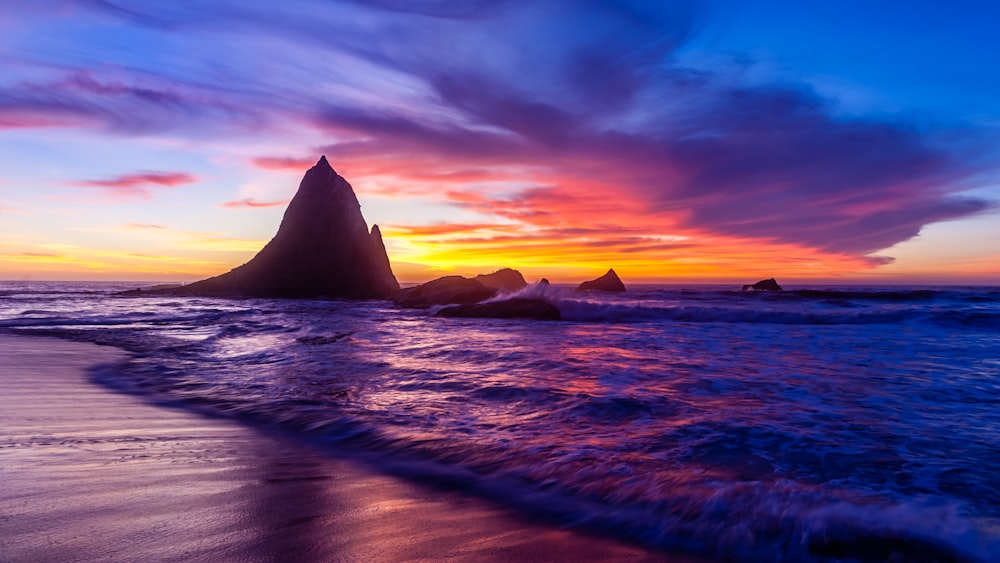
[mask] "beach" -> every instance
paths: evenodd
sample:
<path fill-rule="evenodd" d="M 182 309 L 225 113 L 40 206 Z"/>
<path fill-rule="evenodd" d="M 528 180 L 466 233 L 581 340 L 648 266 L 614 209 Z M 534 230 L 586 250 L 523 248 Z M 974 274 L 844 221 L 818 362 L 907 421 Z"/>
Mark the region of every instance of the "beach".
<path fill-rule="evenodd" d="M 117 393 L 89 381 L 86 369 L 93 364 L 118 360 L 124 353 L 112 347 L 47 338 L 2 335 L 0 339 L 0 482 L 0 561 L 386 561 L 481 560 L 556 561 L 563 560 L 690 561 L 533 522 L 483 501 L 406 482 L 282 436 L 222 418 L 206 417 L 179 409 L 156 406 L 130 395 Z"/>

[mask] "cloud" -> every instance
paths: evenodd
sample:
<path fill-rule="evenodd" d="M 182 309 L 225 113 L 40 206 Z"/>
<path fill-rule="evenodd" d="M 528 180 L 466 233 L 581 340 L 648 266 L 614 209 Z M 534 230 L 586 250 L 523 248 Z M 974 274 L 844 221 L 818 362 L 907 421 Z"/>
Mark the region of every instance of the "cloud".
<path fill-rule="evenodd" d="M 160 230 L 168 228 L 162 225 L 153 224 L 135 223 L 130 223 L 125 225 L 125 229 L 144 230 Z"/>
<path fill-rule="evenodd" d="M 246 198 L 244 199 L 226 202 L 220 205 L 220 207 L 233 209 L 248 208 L 263 208 L 281 206 L 288 204 L 288 200 L 259 202 L 252 198 Z"/>
<path fill-rule="evenodd" d="M 380 137 L 367 143 L 325 147 L 325 152 L 360 161 L 423 150 L 431 161 L 450 161 L 454 165 L 529 165 L 535 167 L 536 179 L 555 186 L 525 189 L 519 196 L 502 200 L 488 198 L 477 206 L 463 198 L 471 195 L 452 193 L 456 202 L 484 213 L 524 219 L 566 214 L 580 200 L 573 195 L 587 191 L 621 203 L 638 204 L 678 220 L 680 226 L 737 236 L 796 243 L 833 252 L 869 253 L 913 237 L 925 224 L 967 216 L 987 209 L 988 202 L 949 194 L 963 191 L 980 168 L 945 146 L 937 146 L 912 125 L 869 118 L 839 118 L 831 112 L 829 102 L 805 87 L 789 86 L 749 89 L 700 89 L 704 96 L 679 123 L 668 116 L 654 125 L 628 132 L 589 128 L 587 119 L 551 105 L 530 107 L 525 101 L 498 103 L 505 86 L 499 82 L 469 86 L 473 81 L 464 81 L 460 90 L 449 87 L 442 94 L 501 132 L 442 130 L 409 122 L 400 127 L 392 117 L 381 123 L 371 116 L 362 124 L 353 112 L 326 112 L 320 123 L 337 130 L 377 132 Z"/>
<path fill-rule="evenodd" d="M 376 177 L 381 195 L 446 200 L 484 221 L 518 225 L 525 245 L 536 244 L 539 230 L 554 235 L 601 223 L 580 248 L 604 248 L 651 258 L 672 250 L 672 237 L 698 238 L 702 253 L 713 254 L 709 243 L 738 252 L 740 244 L 868 266 L 888 261 L 872 254 L 916 235 L 926 225 L 984 212 L 992 203 L 962 194 L 997 166 L 995 131 L 956 124 L 932 125 L 910 116 L 844 115 L 835 101 L 805 82 L 754 79 L 749 60 L 737 53 L 731 62 L 683 63 L 681 55 L 712 15 L 705 3 L 592 0 L 425 2 L 288 0 L 279 6 L 193 0 L 186 3 L 90 0 L 86 17 L 123 22 L 148 32 L 148 40 L 169 51 L 155 60 L 96 66 L 92 61 L 121 56 L 109 50 L 85 60 L 49 65 L 39 76 L 0 88 L 0 127 L 77 126 L 127 134 L 257 131 L 283 136 L 300 128 L 331 138 L 321 150 L 351 182 Z M 259 156 L 250 163 L 267 170 L 305 170 L 315 158 Z M 90 182 L 119 194 L 148 196 L 149 183 L 124 184 Z M 228 208 L 282 204 L 246 199 L 222 204 Z M 234 44 L 246 55 L 232 58 Z"/>
<path fill-rule="evenodd" d="M 188 173 L 178 172 L 140 172 L 106 179 L 86 180 L 72 182 L 71 185 L 94 188 L 100 188 L 115 197 L 139 197 L 147 199 L 152 197 L 149 188 L 154 187 L 165 187 L 170 188 L 198 181 L 197 177 Z"/>
<path fill-rule="evenodd" d="M 391 233 L 401 236 L 414 237 L 438 237 L 445 235 L 463 234 L 481 232 L 518 232 L 521 228 L 517 225 L 487 224 L 454 224 L 441 223 L 432 225 L 383 225 L 382 232 Z"/>
<path fill-rule="evenodd" d="M 439 102 L 475 126 L 459 126 L 422 121 L 395 114 L 360 112 L 354 107 L 326 107 L 315 123 L 337 134 L 361 136 L 367 140 L 323 147 L 332 157 L 361 162 L 422 154 L 428 166 L 447 161 L 454 167 L 532 167 L 533 182 L 540 184 L 503 197 L 483 196 L 477 191 L 450 191 L 454 203 L 477 212 L 539 226 L 570 219 L 585 221 L 610 205 L 644 209 L 647 223 L 673 226 L 673 231 L 712 233 L 768 243 L 790 243 L 835 254 L 866 255 L 915 236 L 926 224 L 964 217 L 987 210 L 989 201 L 961 196 L 984 170 L 979 154 L 938 140 L 942 131 L 879 116 L 842 116 L 834 102 L 802 83 L 741 85 L 722 69 L 689 69 L 664 58 L 672 45 L 651 45 L 648 51 L 630 43 L 649 39 L 642 34 L 601 45 L 601 58 L 625 62 L 623 74 L 609 84 L 591 61 L 593 44 L 578 37 L 550 58 L 540 54 L 548 79 L 535 84 L 530 73 L 487 74 L 471 65 L 433 66 L 434 60 L 393 59 L 396 70 L 426 76 Z M 577 83 L 574 71 L 590 67 L 592 84 Z M 986 131 L 964 131 L 983 147 L 990 139 Z M 572 92 L 575 86 L 583 90 L 564 96 L 548 96 L 547 92 Z M 413 163 L 418 178 L 426 167 Z M 884 263 L 886 258 L 866 259 L 867 263 Z"/>
<path fill-rule="evenodd" d="M 196 133 L 245 131 L 259 127 L 263 118 L 255 109 L 257 105 L 251 96 L 200 80 L 187 80 L 150 71 L 109 66 L 97 68 L 82 67 L 73 68 L 54 62 L 50 64 L 38 64 L 30 79 L 11 84 L 0 83 L 0 129 L 69 127 L 89 129 L 124 135 L 141 135 L 168 132 Z"/>
<path fill-rule="evenodd" d="M 267 170 L 286 171 L 302 171 L 307 169 L 314 165 L 317 159 L 309 157 L 304 158 L 282 157 L 257 157 L 250 160 L 254 166 Z"/>

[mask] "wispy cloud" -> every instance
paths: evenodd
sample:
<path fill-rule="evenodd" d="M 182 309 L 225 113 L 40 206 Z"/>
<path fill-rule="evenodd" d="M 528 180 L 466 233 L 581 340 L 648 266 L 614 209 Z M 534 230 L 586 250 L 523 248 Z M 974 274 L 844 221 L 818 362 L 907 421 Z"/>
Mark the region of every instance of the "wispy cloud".
<path fill-rule="evenodd" d="M 125 225 L 125 229 L 142 230 L 160 230 L 168 228 L 162 225 L 153 224 L 135 223 L 130 223 Z"/>
<path fill-rule="evenodd" d="M 150 134 L 176 131 L 189 134 L 207 131 L 244 131 L 258 126 L 262 119 L 252 100 L 234 91 L 226 92 L 202 80 L 185 80 L 151 71 L 107 66 L 101 68 L 71 67 L 54 62 L 48 65 L 38 65 L 38 71 L 31 79 L 12 84 L 0 84 L 0 128 L 76 127 L 126 135 Z"/>
<path fill-rule="evenodd" d="M 244 199 L 226 202 L 221 204 L 220 207 L 232 209 L 263 208 L 282 206 L 287 204 L 289 200 L 269 201 L 258 201 L 253 198 L 246 198 Z"/>
<path fill-rule="evenodd" d="M 141 172 L 103 179 L 85 180 L 71 182 L 70 185 L 93 188 L 100 188 L 115 197 L 138 197 L 148 199 L 152 197 L 150 188 L 171 188 L 195 182 L 199 179 L 192 174 L 181 172 Z"/>
<path fill-rule="evenodd" d="M 258 157 L 251 159 L 251 163 L 255 166 L 266 170 L 289 171 L 293 171 L 300 172 L 312 166 L 316 162 L 316 158 L 307 157 L 305 158 L 283 157 Z"/>

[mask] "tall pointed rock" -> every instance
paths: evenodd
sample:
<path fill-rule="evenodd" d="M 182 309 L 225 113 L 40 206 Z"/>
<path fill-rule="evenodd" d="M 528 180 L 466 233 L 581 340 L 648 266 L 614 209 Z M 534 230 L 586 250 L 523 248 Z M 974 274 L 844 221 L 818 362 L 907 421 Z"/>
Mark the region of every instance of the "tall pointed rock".
<path fill-rule="evenodd" d="M 386 298 L 400 289 L 392 271 L 377 225 L 369 231 L 360 209 L 360 205 L 349 183 L 335 172 L 324 156 L 305 174 L 295 195 L 287 207 L 276 235 L 252 260 L 224 274 L 185 286 L 177 293 L 205 295 L 235 295 L 289 297 L 323 296 L 349 298 Z"/>

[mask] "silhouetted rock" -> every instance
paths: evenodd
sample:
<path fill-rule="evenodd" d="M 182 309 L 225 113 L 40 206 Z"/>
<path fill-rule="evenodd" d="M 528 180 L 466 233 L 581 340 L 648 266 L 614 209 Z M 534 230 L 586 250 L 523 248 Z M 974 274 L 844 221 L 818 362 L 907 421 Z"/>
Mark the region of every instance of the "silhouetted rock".
<path fill-rule="evenodd" d="M 485 286 L 511 292 L 517 291 L 527 286 L 527 284 L 521 273 L 515 270 L 508 268 L 504 268 L 490 274 L 478 275 L 474 278 Z"/>
<path fill-rule="evenodd" d="M 548 281 L 547 278 L 541 278 L 538 283 L 540 285 L 545 286 L 550 285 L 549 279 Z"/>
<path fill-rule="evenodd" d="M 539 299 L 513 298 L 508 300 L 466 305 L 451 306 L 438 311 L 437 316 L 459 318 L 522 318 L 544 320 L 561 320 L 561 315 L 559 309 L 547 302 Z"/>
<path fill-rule="evenodd" d="M 577 287 L 577 291 L 594 291 L 621 292 L 625 292 L 626 288 L 612 268 L 607 273 L 600 277 L 594 280 L 583 282 Z"/>
<path fill-rule="evenodd" d="M 455 275 L 442 277 L 417 286 L 400 290 L 391 298 L 398 306 L 422 308 L 435 305 L 458 304 L 473 304 L 496 296 L 500 291 L 495 288 L 487 287 L 477 280 Z"/>
<path fill-rule="evenodd" d="M 749 284 L 742 287 L 742 291 L 750 291 L 754 290 L 759 291 L 783 291 L 774 278 L 763 280 L 751 285 Z"/>
<path fill-rule="evenodd" d="M 400 289 L 392 272 L 378 227 L 374 225 L 370 232 L 361 213 L 360 205 L 349 183 L 332 169 L 324 156 L 305 174 L 295 195 L 287 207 L 277 233 L 252 260 L 224 274 L 163 292 L 184 295 L 294 297 L 324 296 L 346 298 L 387 298 Z"/>
<path fill-rule="evenodd" d="M 136 289 L 119 292 L 118 295 L 123 295 L 128 296 L 150 294 L 158 294 L 170 290 L 174 290 L 183 287 L 183 284 L 158 284 L 152 286 L 136 288 Z"/>

